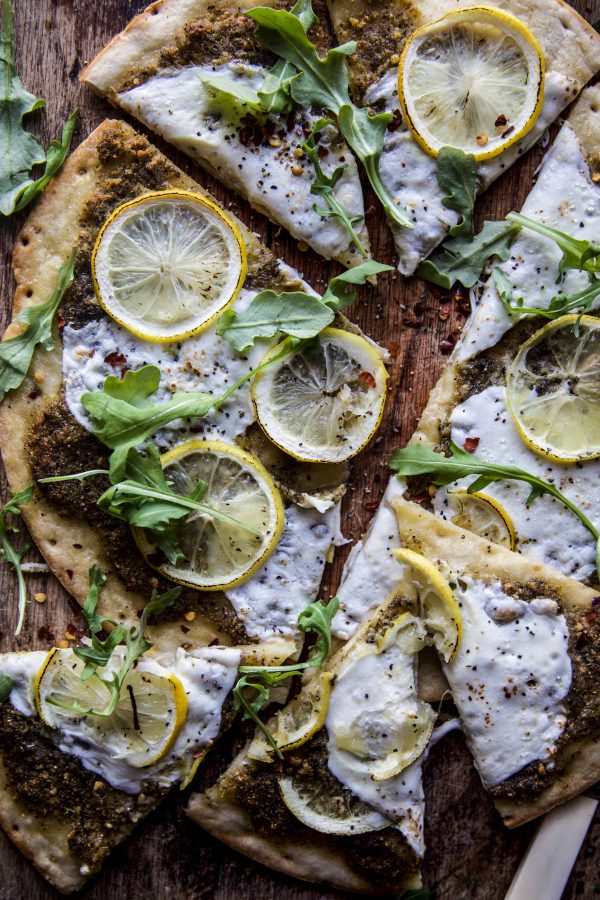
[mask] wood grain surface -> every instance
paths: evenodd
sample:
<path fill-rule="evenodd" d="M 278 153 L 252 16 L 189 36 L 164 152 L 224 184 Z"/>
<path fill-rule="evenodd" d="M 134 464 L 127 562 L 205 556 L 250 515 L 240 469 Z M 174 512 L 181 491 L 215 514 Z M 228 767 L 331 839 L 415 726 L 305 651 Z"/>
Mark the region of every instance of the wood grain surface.
<path fill-rule="evenodd" d="M 424 283 L 394 274 L 381 277 L 378 287 L 367 292 L 349 314 L 373 338 L 389 348 L 392 360 L 388 406 L 378 438 L 355 462 L 350 486 L 343 508 L 344 533 L 354 540 L 364 531 L 380 499 L 387 480 L 386 462 L 393 448 L 404 445 L 445 362 L 444 343 L 458 333 L 466 318 L 465 298 L 443 296 Z M 343 896 L 281 877 L 245 859 L 210 838 L 184 816 L 185 795 L 172 796 L 111 858 L 103 871 L 80 893 L 87 900 L 132 898 L 244 900 L 331 900 Z M 427 806 L 425 881 L 439 900 L 502 900 L 533 832 L 534 825 L 508 832 L 481 787 L 460 735 L 454 732 L 433 749 L 425 769 Z M 78 74 L 85 63 L 145 5 L 144 0 L 15 0 L 17 52 L 21 76 L 28 89 L 47 99 L 46 110 L 29 118 L 29 126 L 47 146 L 75 105 L 81 110 L 74 145 L 114 111 L 78 83 Z M 29 603 L 26 626 L 19 641 L 13 638 L 16 615 L 16 583 L 6 566 L 0 568 L 0 650 L 50 648 L 77 618 L 77 608 L 52 576 L 28 577 Z M 210 178 L 179 153 L 151 136 L 161 149 L 253 228 L 277 254 L 299 269 L 316 288 L 321 288 L 336 268 L 306 251 Z M 4 836 L 0 833 L 0 900 L 40 900 L 57 896 Z M 537 146 L 490 190 L 478 207 L 480 218 L 499 218 L 522 204 L 544 151 Z M 582 849 L 564 897 L 590 899 L 600 895 L 600 816 Z M 10 316 L 13 281 L 10 265 L 11 249 L 26 214 L 21 214 L 0 225 L 2 330 Z M 374 257 L 383 262 L 394 262 L 392 239 L 367 190 L 366 205 Z M 574 0 L 573 5 L 590 21 L 600 20 L 600 0 Z M 230 749 L 226 740 L 206 763 L 205 780 L 220 766 Z M 345 553 L 341 552 L 326 574 L 325 591 L 336 587 Z M 35 592 L 47 595 L 43 604 L 33 600 Z"/>

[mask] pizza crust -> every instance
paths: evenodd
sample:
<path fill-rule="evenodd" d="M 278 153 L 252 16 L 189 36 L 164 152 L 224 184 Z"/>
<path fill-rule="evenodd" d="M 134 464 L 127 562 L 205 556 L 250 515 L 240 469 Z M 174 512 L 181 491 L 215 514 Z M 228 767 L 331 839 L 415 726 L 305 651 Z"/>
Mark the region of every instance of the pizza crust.
<path fill-rule="evenodd" d="M 414 503 L 396 499 L 393 504 L 397 514 L 401 540 L 403 545 L 424 555 L 435 564 L 437 560 L 448 562 L 452 567 L 477 578 L 500 580 L 525 585 L 535 579 L 542 581 L 559 600 L 561 607 L 571 620 L 578 620 L 583 612 L 590 611 L 597 592 L 541 563 L 537 563 L 437 518 Z M 494 802 L 506 825 L 512 829 L 546 812 L 555 806 L 579 794 L 600 779 L 600 743 L 590 738 L 577 738 L 561 750 L 564 769 L 536 798 L 519 801 L 494 797 Z"/>

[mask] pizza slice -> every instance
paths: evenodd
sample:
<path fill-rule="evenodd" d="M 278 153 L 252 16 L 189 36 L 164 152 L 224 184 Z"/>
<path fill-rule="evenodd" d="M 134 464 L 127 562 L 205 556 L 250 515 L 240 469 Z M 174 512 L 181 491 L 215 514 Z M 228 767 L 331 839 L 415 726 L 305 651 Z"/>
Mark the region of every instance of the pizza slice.
<path fill-rule="evenodd" d="M 22 325 L 45 309 L 48 334 L 15 380 L 5 364 L 3 386 L 8 392 L 0 410 L 0 445 L 13 494 L 36 482 L 35 496 L 22 508 L 25 521 L 52 570 L 78 602 L 85 602 L 88 569 L 95 563 L 110 575 L 103 596 L 103 613 L 112 620 L 134 622 L 147 593 L 184 581 L 185 589 L 152 638 L 165 649 L 254 640 L 287 640 L 291 653 L 300 639 L 297 616 L 316 595 L 330 547 L 340 541 L 339 506 L 348 472 L 347 455 L 359 449 L 376 428 L 384 400 L 386 375 L 379 350 L 337 312 L 353 298 L 352 287 L 382 267 L 372 262 L 341 275 L 323 302 L 299 278 L 141 136 L 123 123 L 106 121 L 73 154 L 25 224 L 16 245 L 14 321 L 5 335 L 5 354 L 39 333 Z M 313 385 L 325 378 L 336 379 L 310 416 L 295 414 L 315 398 L 302 392 L 306 379 Z M 336 403 L 352 412 L 340 416 L 338 432 L 322 427 Z M 279 338 L 280 328 L 299 326 L 301 337 Z M 73 281 L 56 273 L 69 265 L 75 251 Z M 292 301 L 303 316 L 285 325 Z M 51 342 L 49 324 L 57 306 L 61 309 Z M 158 267 L 164 251 L 166 272 L 182 273 L 171 279 Z M 311 354 L 304 356 L 302 341 L 311 335 Z M 112 256 L 103 264 L 104 245 Z M 225 300 L 230 307 L 217 319 Z M 198 306 L 204 319 L 197 328 Z"/>
<path fill-rule="evenodd" d="M 439 180 L 437 160 L 415 127 L 408 128 L 407 106 L 402 111 L 398 88 L 398 68 L 406 43 L 417 30 L 449 15 L 447 31 L 441 27 L 431 34 L 431 46 L 422 46 L 423 60 L 429 52 L 432 66 L 438 65 L 441 73 L 423 73 L 423 98 L 417 93 L 414 104 L 421 107 L 424 122 L 440 121 L 441 144 L 461 147 L 461 135 L 456 124 L 463 118 L 468 119 L 473 145 L 463 142 L 464 149 L 478 157 L 476 191 L 482 191 L 540 139 L 544 132 L 600 68 L 600 38 L 593 28 L 562 0 L 500 0 L 478 8 L 468 0 L 397 0 L 374 4 L 365 0 L 331 0 L 328 4 L 338 42 L 357 41 L 357 51 L 347 59 L 356 101 L 378 112 L 393 112 L 394 118 L 385 136 L 380 172 L 395 201 L 410 212 L 413 229 L 392 226 L 402 274 L 411 274 L 450 231 L 459 232 L 460 208 L 468 209 L 469 203 L 460 197 L 466 169 L 453 170 Z M 504 26 L 494 11 L 514 15 L 496 49 L 495 63 L 501 60 L 508 45 L 521 44 L 523 26 L 530 31 L 526 43 L 530 50 L 537 40 L 546 67 L 537 119 L 529 121 L 529 130 L 517 142 L 519 104 L 512 117 L 496 106 L 495 77 L 500 84 L 510 70 L 511 62 L 488 74 L 483 53 L 477 56 L 477 39 L 493 44 Z M 448 96 L 450 84 L 464 86 L 460 79 L 470 77 L 476 89 Z M 490 158 L 486 158 L 495 140 L 504 141 L 504 148 Z M 460 55 L 460 77 L 452 80 L 451 73 Z M 460 11 L 474 7 L 471 19 L 459 18 Z M 482 123 L 493 113 L 496 117 L 486 132 Z M 515 86 L 512 97 L 522 97 L 521 86 Z M 439 109 L 453 110 L 449 115 L 438 117 Z M 515 58 L 513 62 L 517 69 L 524 62 Z"/>
<path fill-rule="evenodd" d="M 536 449 L 507 410 L 507 373 L 514 370 L 519 351 L 531 339 L 538 367 L 550 356 L 552 343 L 539 336 L 554 295 L 566 301 L 589 289 L 593 275 L 572 268 L 560 277 L 561 250 L 554 239 L 523 227 L 503 261 L 498 261 L 496 268 L 506 275 L 513 294 L 512 306 L 539 307 L 540 317 L 507 310 L 494 279 L 488 280 L 450 360 L 431 396 L 410 444 L 448 451 L 451 442 L 477 462 L 512 465 L 554 486 L 591 521 L 592 531 L 558 499 L 547 493 L 528 505 L 527 501 L 532 484 L 506 478 L 477 489 L 477 498 L 464 493 L 478 475 L 452 479 L 435 488 L 435 471 L 399 461 L 396 470 L 409 479 L 392 478 L 381 505 L 361 544 L 350 555 L 338 593 L 342 606 L 333 628 L 346 639 L 392 588 L 395 570 L 392 551 L 397 537 L 390 504 L 404 491 L 441 517 L 499 540 L 536 562 L 544 562 L 568 576 L 589 583 L 597 582 L 594 527 L 600 527 L 599 464 L 595 454 L 572 463 Z M 586 88 L 547 154 L 522 212 L 529 218 L 577 240 L 594 242 L 600 218 L 600 190 L 598 184 L 598 144 L 600 139 L 599 88 Z M 579 356 L 579 342 L 567 316 L 567 329 L 562 331 L 559 308 L 554 323 L 549 321 L 550 335 L 563 335 Z M 562 428 L 564 409 L 558 420 L 560 433 L 582 436 L 575 427 Z M 598 421 L 591 406 L 589 416 L 576 415 L 580 423 Z M 593 320 L 599 301 L 592 295 L 588 315 Z M 590 327 L 593 378 L 595 327 Z M 576 318 L 579 306 L 569 314 Z M 407 477 L 418 470 L 420 477 Z"/>
<path fill-rule="evenodd" d="M 449 586 L 460 609 L 462 633 L 457 653 L 443 665 L 475 764 L 506 825 L 516 827 L 582 792 L 600 778 L 597 688 L 599 668 L 598 592 L 543 565 L 440 520 L 410 501 L 396 500 L 395 504 L 402 545 L 427 559 Z M 411 584 L 421 593 L 427 585 L 404 553 L 404 580 L 400 590 L 408 591 Z"/>
<path fill-rule="evenodd" d="M 214 786 L 190 799 L 188 814 L 206 831 L 253 859 L 294 877 L 372 896 L 396 896 L 420 886 L 419 861 L 423 854 L 424 800 L 421 769 L 436 721 L 436 712 L 418 696 L 416 659 L 427 638 L 427 624 L 417 613 L 409 597 L 391 597 L 303 687 L 302 691 L 246 746 Z"/>
<path fill-rule="evenodd" d="M 334 258 L 348 266 L 357 265 L 369 252 L 361 185 L 354 157 L 335 126 L 322 123 L 323 109 L 294 107 L 284 93 L 293 73 L 287 71 L 254 37 L 254 25 L 245 14 L 255 4 L 248 0 L 220 0 L 209 4 L 204 1 L 163 0 L 148 7 L 89 64 L 80 79 L 185 152 L 221 182 L 249 201 L 253 207 L 327 259 Z M 323 53 L 328 48 L 329 36 L 305 2 L 293 6 L 304 27 Z M 310 135 L 319 122 L 317 147 Z M 322 21 L 326 15 L 323 3 L 317 5 Z M 267 7 L 283 5 L 269 0 Z M 312 140 L 312 150 L 305 145 Z"/>
<path fill-rule="evenodd" d="M 127 647 L 116 647 L 105 666 L 83 681 L 85 660 L 76 655 L 78 650 L 92 652 L 90 647 L 7 653 L 0 655 L 0 824 L 8 836 L 52 885 L 65 894 L 77 890 L 100 869 L 112 851 L 178 785 L 189 782 L 206 753 L 233 720 L 235 715 L 231 692 L 237 680 L 240 664 L 279 664 L 287 653 L 274 654 L 273 648 L 212 646 L 189 651 L 178 648 L 171 652 L 146 652 L 122 680 L 115 712 L 105 715 L 110 698 L 108 682 L 122 672 L 126 654 L 134 644 L 130 636 Z"/>

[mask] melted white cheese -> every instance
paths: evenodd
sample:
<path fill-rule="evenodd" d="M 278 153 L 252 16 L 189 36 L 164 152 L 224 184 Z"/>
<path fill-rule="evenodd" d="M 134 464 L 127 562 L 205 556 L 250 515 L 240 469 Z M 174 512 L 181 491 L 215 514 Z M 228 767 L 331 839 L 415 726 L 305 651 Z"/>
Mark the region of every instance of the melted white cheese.
<path fill-rule="evenodd" d="M 420 261 L 427 257 L 445 236 L 449 228 L 458 221 L 457 213 L 446 208 L 442 202 L 444 194 L 438 183 L 436 174 L 437 160 L 422 150 L 404 123 L 396 131 L 386 132 L 380 166 L 383 181 L 395 200 L 407 209 L 414 226 L 410 229 L 391 226 L 399 258 L 399 270 L 406 275 L 412 274 Z M 573 98 L 573 82 L 558 72 L 550 72 L 546 78 L 543 107 L 535 126 L 525 137 L 498 156 L 479 165 L 480 188 L 485 188 L 536 142 L 561 111 Z M 397 68 L 392 68 L 366 91 L 365 104 L 375 104 L 389 112 L 399 109 L 397 78 Z"/>
<path fill-rule="evenodd" d="M 208 749 L 220 731 L 222 705 L 236 682 L 240 660 L 240 651 L 233 648 L 213 647 L 195 650 L 187 654 L 181 647 L 170 657 L 153 658 L 151 654 L 146 654 L 135 671 L 147 671 L 161 676 L 176 675 L 182 683 L 187 699 L 188 706 L 186 719 L 172 748 L 163 758 L 154 764 L 143 768 L 136 768 L 116 756 L 108 735 L 102 743 L 97 741 L 98 731 L 88 725 L 85 718 L 62 719 L 60 731 L 53 735 L 61 752 L 79 757 L 83 767 L 101 776 L 114 787 L 127 793 L 139 793 L 142 789 L 145 779 L 165 788 L 184 778 L 190 770 L 195 755 Z M 34 715 L 33 681 L 47 654 L 43 652 L 5 654 L 0 657 L 0 672 L 9 675 L 15 681 L 9 700 L 16 709 L 26 715 Z M 103 672 L 108 676 L 119 667 L 125 648 L 118 648 Z"/>
<path fill-rule="evenodd" d="M 528 603 L 506 595 L 499 581 L 488 584 L 466 576 L 456 577 L 450 574 L 456 599 L 461 606 L 464 624 L 462 641 L 454 660 L 444 667 L 478 770 L 485 785 L 489 787 L 500 783 L 533 761 L 540 760 L 551 768 L 557 742 L 566 724 L 564 701 L 571 683 L 571 662 L 568 653 L 568 628 L 554 601 L 541 597 Z"/>
<path fill-rule="evenodd" d="M 382 781 L 374 781 L 367 768 L 368 760 L 338 747 L 337 740 L 352 726 L 369 739 L 369 749 L 373 758 L 380 758 L 393 750 L 393 722 L 401 717 L 415 715 L 418 707 L 415 673 L 415 656 L 405 652 L 398 644 L 393 643 L 379 653 L 363 647 L 364 655 L 350 656 L 341 667 L 331 694 L 326 722 L 328 737 L 328 766 L 334 777 L 358 797 L 396 825 L 419 856 L 424 854 L 423 824 L 424 820 L 424 799 L 421 776 L 421 759 L 396 776 Z"/>
<path fill-rule="evenodd" d="M 279 146 L 245 145 L 240 139 L 240 128 L 243 118 L 253 111 L 245 104 L 227 100 L 221 95 L 216 95 L 200 80 L 203 75 L 225 75 L 255 90 L 261 87 L 266 71 L 258 66 L 239 63 L 227 63 L 221 66 L 195 66 L 156 75 L 140 86 L 119 95 L 121 106 L 185 152 L 209 168 L 226 185 L 247 198 L 257 209 L 282 225 L 296 238 L 304 241 L 326 258 L 336 257 L 350 245 L 348 234 L 333 218 L 323 218 L 312 209 L 318 198 L 309 192 L 315 175 L 308 159 L 297 160 L 293 152 L 306 137 L 300 124 L 288 132 L 285 118 L 272 117 Z M 334 190 L 337 198 L 351 216 L 364 214 L 361 185 L 355 161 L 347 146 L 340 140 L 335 129 L 329 128 L 319 144 L 330 152 L 321 161 L 324 172 L 329 176 L 337 166 L 348 166 Z M 305 113 L 305 120 L 311 128 L 320 116 Z"/>
<path fill-rule="evenodd" d="M 395 477 L 391 477 L 379 507 L 365 537 L 354 546 L 347 560 L 337 594 L 340 601 L 340 609 L 333 622 L 333 632 L 336 637 L 346 640 L 354 634 L 360 624 L 368 618 L 372 610 L 383 602 L 399 581 L 398 563 L 391 551 L 401 545 L 396 515 L 391 505 L 394 499 L 402 496 L 406 485 Z"/>
<path fill-rule="evenodd" d="M 506 408 L 505 387 L 493 386 L 471 397 L 453 411 L 450 420 L 452 441 L 462 448 L 467 438 L 480 438 L 473 457 L 519 467 L 538 477 L 555 484 L 565 495 L 583 509 L 592 521 L 600 527 L 600 460 L 593 460 L 573 466 L 555 463 L 535 454 L 521 440 L 511 417 Z M 514 481 L 502 481 L 486 486 L 484 493 L 497 499 L 512 518 L 517 538 L 517 549 L 528 558 L 551 565 L 566 575 L 582 580 L 589 578 L 595 571 L 595 551 L 593 538 L 580 521 L 562 503 L 545 494 L 528 507 L 525 502 L 529 492 L 528 484 Z M 439 488 L 433 501 L 435 513 L 444 518 L 452 518 L 447 503 L 448 488 Z M 475 479 L 470 477 L 450 485 L 450 490 L 463 489 Z"/>
<path fill-rule="evenodd" d="M 272 342 L 257 341 L 254 347 L 242 355 L 216 334 L 216 324 L 197 335 L 179 343 L 161 344 L 140 339 L 107 317 L 77 329 L 68 324 L 63 330 L 63 376 L 67 405 L 77 421 L 91 432 L 90 420 L 81 403 L 81 397 L 87 391 L 100 390 L 108 374 L 120 376 L 127 370 L 135 370 L 146 364 L 157 366 L 161 373 L 159 388 L 152 398 L 154 403 L 167 402 L 175 391 L 202 391 L 219 396 L 230 386 L 259 364 Z M 235 392 L 223 407 L 190 424 L 178 420 L 159 430 L 153 439 L 162 451 L 192 437 L 234 441 L 255 419 L 250 393 L 251 389 L 248 382 Z M 256 294 L 243 289 L 231 308 L 237 311 L 245 310 Z"/>
<path fill-rule="evenodd" d="M 557 228 L 578 239 L 597 241 L 600 221 L 600 189 L 592 180 L 588 165 L 582 155 L 580 142 L 567 122 L 562 128 L 542 164 L 537 181 L 522 208 L 522 213 L 543 223 Z M 587 274 L 570 270 L 561 284 L 557 283 L 562 252 L 553 240 L 524 228 L 512 245 L 510 258 L 498 265 L 512 283 L 514 303 L 522 298 L 526 307 L 547 307 L 553 296 L 559 293 L 571 294 L 585 287 L 589 282 Z M 455 359 L 463 361 L 492 346 L 512 327 L 514 321 L 506 311 L 493 282 L 489 280 L 474 314 L 464 330 L 455 353 Z M 594 305 L 600 305 L 600 297 Z"/>
<path fill-rule="evenodd" d="M 300 613 L 316 596 L 322 577 L 329 548 L 340 543 L 341 534 L 339 528 L 340 509 L 337 505 L 323 513 L 314 508 L 307 509 L 294 506 L 287 507 L 284 529 L 278 545 L 263 567 L 251 578 L 241 585 L 225 592 L 238 617 L 242 621 L 249 636 L 265 639 L 274 635 L 288 635 L 297 633 L 297 620 Z"/>

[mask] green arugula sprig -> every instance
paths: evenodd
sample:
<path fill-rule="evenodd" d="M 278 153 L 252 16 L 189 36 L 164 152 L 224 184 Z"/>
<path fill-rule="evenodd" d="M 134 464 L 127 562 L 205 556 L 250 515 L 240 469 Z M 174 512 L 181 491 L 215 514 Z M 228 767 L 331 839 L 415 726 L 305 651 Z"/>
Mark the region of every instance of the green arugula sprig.
<path fill-rule="evenodd" d="M 34 489 L 31 485 L 12 496 L 0 510 L 0 541 L 2 558 L 11 565 L 16 574 L 18 583 L 18 620 L 15 632 L 16 637 L 20 634 L 24 624 L 26 609 L 27 598 L 25 578 L 22 568 L 22 560 L 30 547 L 29 542 L 21 549 L 15 548 L 12 542 L 11 535 L 19 533 L 19 528 L 8 520 L 8 516 L 20 515 L 22 507 L 31 501 Z"/>
<path fill-rule="evenodd" d="M 242 81 L 220 73 L 209 73 L 201 75 L 201 81 L 213 90 L 251 108 L 258 114 L 270 113 L 277 115 L 289 112 L 294 105 L 290 92 L 291 83 L 298 73 L 295 67 L 283 59 L 279 59 L 267 73 L 259 90 L 254 90 Z M 298 0 L 289 12 L 297 18 L 306 33 L 318 20 L 312 8 L 311 0 Z"/>
<path fill-rule="evenodd" d="M 438 182 L 442 190 L 446 191 L 447 195 L 442 198 L 443 205 L 459 213 L 459 222 L 450 228 L 449 232 L 451 236 L 473 235 L 475 194 L 477 186 L 477 164 L 474 156 L 452 147 L 442 147 L 438 154 L 436 173 Z"/>
<path fill-rule="evenodd" d="M 27 328 L 20 334 L 0 342 L 0 401 L 4 398 L 7 392 L 19 387 L 27 375 L 35 350 L 38 344 L 48 351 L 54 349 L 54 339 L 52 333 L 52 325 L 55 314 L 66 291 L 72 282 L 76 252 L 74 249 L 69 257 L 59 268 L 57 286 L 50 298 L 41 304 L 26 307 L 16 316 L 15 321 L 27 323 Z"/>
<path fill-rule="evenodd" d="M 5 701 L 9 699 L 12 689 L 13 685 L 13 681 L 11 677 L 5 674 L 0 673 L 0 705 L 2 705 Z"/>
<path fill-rule="evenodd" d="M 481 460 L 451 442 L 451 456 L 445 457 L 422 444 L 415 444 L 394 452 L 389 462 L 390 468 L 399 476 L 409 476 L 430 475 L 434 484 L 440 486 L 446 486 L 466 477 L 478 476 L 467 488 L 468 494 L 484 490 L 491 484 L 498 481 L 511 480 L 521 481 L 530 485 L 530 492 L 526 500 L 528 506 L 544 494 L 550 495 L 569 509 L 582 523 L 593 537 L 596 545 L 596 568 L 600 575 L 600 530 L 595 526 L 581 509 L 567 497 L 554 485 L 539 478 L 520 468 Z"/>
<path fill-rule="evenodd" d="M 5 216 L 21 210 L 43 192 L 50 180 L 61 167 L 68 152 L 77 119 L 77 111 L 73 112 L 65 124 L 60 141 L 52 141 L 47 155 L 33 135 L 24 130 L 22 123 L 24 117 L 45 105 L 45 100 L 37 98 L 26 90 L 17 74 L 14 46 L 14 17 L 10 0 L 2 0 L 2 33 L 0 39 L 0 213 Z M 33 166 L 45 164 L 44 173 L 35 181 L 29 176 Z"/>
<path fill-rule="evenodd" d="M 471 288 L 478 282 L 490 260 L 495 257 L 505 262 L 509 257 L 513 241 L 523 228 L 536 232 L 554 241 L 563 252 L 559 265 L 559 280 L 569 270 L 584 271 L 588 273 L 593 291 L 596 274 L 600 273 L 600 245 L 586 240 L 579 240 L 556 228 L 549 226 L 516 212 L 510 212 L 503 221 L 495 222 L 486 221 L 480 233 L 471 239 L 467 234 L 449 238 L 426 260 L 420 264 L 417 273 L 420 277 L 449 290 L 457 280 L 466 288 Z M 556 313 L 562 300 L 560 295 L 556 295 L 554 309 Z M 529 308 L 527 312 L 542 315 L 536 308 Z M 581 305 L 588 301 L 589 295 L 587 287 L 585 297 Z M 563 302 L 570 303 L 570 297 Z M 518 314 L 518 307 L 513 310 Z M 573 304 L 570 308 L 578 308 Z"/>
<path fill-rule="evenodd" d="M 486 221 L 481 231 L 473 237 L 469 235 L 461 235 L 447 239 L 429 258 L 420 263 L 416 273 L 422 278 L 449 291 L 455 283 L 459 282 L 466 288 L 472 288 L 479 281 L 488 262 L 493 256 L 503 261 L 509 259 L 512 243 L 521 229 L 517 224 L 508 225 L 505 221 L 495 222 Z"/>
<path fill-rule="evenodd" d="M 217 333 L 226 339 L 236 351 L 243 352 L 252 347 L 257 340 L 271 338 L 278 334 L 305 340 L 313 338 L 334 321 L 336 315 L 354 303 L 359 295 L 350 287 L 364 284 L 368 278 L 393 268 L 374 261 L 368 261 L 331 279 L 324 294 L 320 296 L 300 291 L 277 293 L 271 290 L 261 291 L 243 313 L 227 310 L 220 316 Z"/>
<path fill-rule="evenodd" d="M 99 616 L 97 610 L 100 594 L 107 577 L 95 565 L 89 571 L 89 588 L 83 610 L 91 635 L 91 646 L 74 647 L 73 653 L 85 663 L 81 676 L 82 681 L 86 681 L 93 677 L 98 678 L 106 688 L 109 694 L 107 705 L 100 711 L 77 703 L 65 704 L 50 697 L 50 703 L 79 715 L 109 716 L 116 710 L 124 683 L 133 665 L 153 646 L 145 637 L 149 617 L 160 614 L 174 602 L 181 592 L 181 588 L 174 588 L 161 595 L 153 593 L 141 616 L 139 628 L 125 626 Z M 110 678 L 103 678 L 97 670 L 106 668 L 116 649 L 125 640 L 126 652 L 117 672 L 112 672 Z M 104 639 L 100 637 L 106 622 L 114 627 Z"/>
<path fill-rule="evenodd" d="M 256 36 L 265 47 L 292 66 L 299 74 L 290 81 L 290 93 L 294 101 L 303 108 L 325 108 L 336 116 L 343 137 L 363 165 L 372 186 L 391 221 L 398 225 L 410 228 L 414 227 L 405 209 L 396 204 L 380 177 L 379 166 L 385 132 L 392 118 L 390 112 L 371 116 L 367 109 L 355 107 L 350 98 L 346 58 L 356 50 L 356 42 L 350 42 L 330 50 L 322 60 L 298 18 L 285 10 L 255 7 L 247 13 L 258 25 Z"/>
<path fill-rule="evenodd" d="M 146 441 L 158 429 L 180 418 L 201 418 L 210 411 L 219 409 L 241 386 L 260 372 L 301 349 L 307 341 L 316 337 L 322 329 L 334 319 L 336 313 L 356 300 L 356 293 L 348 290 L 350 286 L 364 284 L 368 277 L 391 268 L 372 261 L 368 261 L 332 279 L 322 299 L 300 292 L 277 294 L 270 291 L 259 292 L 244 315 L 229 311 L 222 314 L 217 331 L 227 339 L 235 349 L 248 348 L 258 339 L 278 334 L 287 335 L 276 352 L 254 370 L 249 371 L 219 396 L 201 392 L 175 392 L 170 400 L 160 404 L 146 402 L 159 387 L 160 371 L 156 366 L 145 366 L 138 370 L 127 372 L 122 380 L 115 376 L 106 377 L 102 390 L 83 394 L 82 404 L 91 417 L 94 433 L 105 445 L 113 450 L 110 460 L 110 478 L 113 483 L 124 481 L 129 450 Z"/>
<path fill-rule="evenodd" d="M 327 207 L 318 206 L 315 202 L 313 209 L 316 213 L 324 218 L 335 218 L 348 234 L 363 259 L 367 257 L 367 252 L 361 242 L 355 226 L 364 221 L 364 215 L 349 215 L 335 195 L 334 189 L 348 167 L 346 164 L 336 168 L 330 176 L 326 175 L 321 166 L 316 145 L 317 135 L 326 127 L 335 123 L 330 119 L 319 119 L 315 124 L 309 137 L 301 145 L 313 166 L 315 174 L 315 178 L 311 186 L 311 193 L 322 197 Z"/>
<path fill-rule="evenodd" d="M 495 267 L 491 274 L 499 296 L 507 312 L 511 317 L 515 316 L 530 315 L 539 316 L 551 320 L 559 318 L 570 313 L 576 312 L 580 315 L 575 324 L 575 329 L 578 333 L 579 319 L 593 308 L 596 299 L 600 294 L 600 278 L 590 273 L 590 284 L 583 289 L 571 295 L 561 294 L 554 295 L 547 307 L 525 307 L 523 297 L 514 301 L 512 286 L 509 278 L 500 268 Z"/>
<path fill-rule="evenodd" d="M 288 665 L 272 667 L 266 666 L 241 666 L 239 670 L 241 676 L 233 689 L 234 708 L 243 710 L 243 719 L 249 719 L 255 722 L 278 757 L 283 757 L 271 733 L 258 714 L 269 703 L 271 690 L 281 683 L 293 677 L 301 675 L 306 669 L 321 667 L 329 653 L 331 642 L 331 623 L 339 608 L 339 599 L 333 596 L 327 605 L 319 601 L 309 604 L 300 614 L 298 620 L 298 629 L 304 633 L 313 632 L 317 637 L 306 661 Z M 247 696 L 250 690 L 254 696 Z"/>

